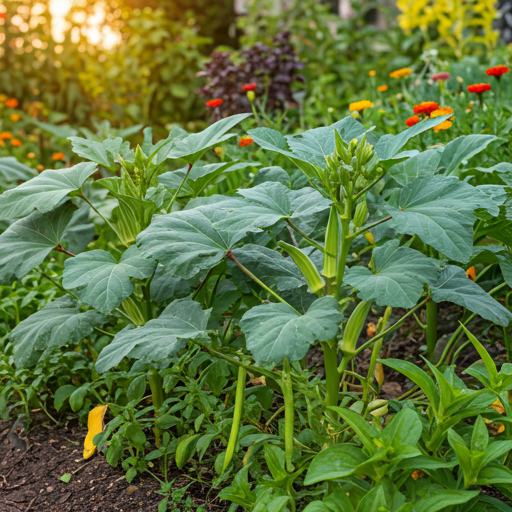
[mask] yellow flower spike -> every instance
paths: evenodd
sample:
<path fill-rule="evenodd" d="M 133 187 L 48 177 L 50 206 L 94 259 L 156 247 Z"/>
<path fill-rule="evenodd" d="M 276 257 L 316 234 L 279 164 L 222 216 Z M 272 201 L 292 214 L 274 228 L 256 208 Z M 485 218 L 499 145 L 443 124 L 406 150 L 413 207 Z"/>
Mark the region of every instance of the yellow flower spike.
<path fill-rule="evenodd" d="M 84 442 L 84 447 L 83 458 L 86 459 L 90 458 L 94 453 L 97 447 L 93 444 L 93 440 L 95 436 L 103 431 L 103 421 L 108 405 L 104 405 L 102 406 L 98 406 L 93 409 L 89 412 L 88 419 L 88 432 Z"/>

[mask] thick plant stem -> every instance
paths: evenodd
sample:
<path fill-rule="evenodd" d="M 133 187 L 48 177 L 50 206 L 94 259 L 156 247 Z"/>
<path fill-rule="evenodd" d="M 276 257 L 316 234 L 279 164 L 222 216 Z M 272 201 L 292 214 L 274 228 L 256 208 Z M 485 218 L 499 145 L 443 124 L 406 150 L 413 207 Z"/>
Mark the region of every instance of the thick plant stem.
<path fill-rule="evenodd" d="M 339 398 L 340 374 L 338 371 L 338 349 L 335 341 L 329 341 L 322 344 L 324 360 L 324 366 L 326 377 L 326 398 L 325 400 L 326 406 L 337 406 Z"/>
<path fill-rule="evenodd" d="M 294 440 L 294 401 L 291 377 L 289 358 L 285 358 L 283 362 L 283 369 L 281 386 L 284 398 L 285 406 L 285 458 L 287 471 L 291 473 L 295 469 L 292 463 Z"/>
<path fill-rule="evenodd" d="M 154 370 L 149 377 L 149 383 L 152 395 L 152 399 L 153 405 L 155 409 L 155 417 L 159 416 L 158 412 L 163 404 L 163 382 L 162 378 L 158 372 Z M 160 428 L 155 426 L 153 430 L 155 435 L 155 443 L 157 447 L 161 447 L 161 433 Z"/>
<path fill-rule="evenodd" d="M 426 330 L 427 352 L 427 357 L 429 361 L 433 362 L 435 349 L 437 342 L 437 334 L 438 312 L 438 307 L 437 303 L 431 300 L 426 303 Z"/>
<path fill-rule="evenodd" d="M 223 464 L 223 472 L 225 471 L 231 461 L 235 451 L 239 431 L 245 393 L 246 370 L 244 367 L 240 366 L 238 370 L 238 377 L 235 401 L 235 406 L 232 425 L 229 439 Z"/>

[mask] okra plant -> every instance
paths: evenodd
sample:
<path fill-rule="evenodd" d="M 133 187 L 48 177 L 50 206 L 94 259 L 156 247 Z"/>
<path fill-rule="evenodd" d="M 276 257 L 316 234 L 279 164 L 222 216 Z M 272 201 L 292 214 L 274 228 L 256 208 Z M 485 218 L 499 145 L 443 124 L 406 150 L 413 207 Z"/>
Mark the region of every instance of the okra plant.
<path fill-rule="evenodd" d="M 116 404 L 116 396 L 98 397 L 111 405 L 116 416 L 94 442 L 116 463 L 129 451 L 125 464 L 130 479 L 158 459 L 165 474 L 173 458 L 179 467 L 211 450 L 218 476 L 213 485 L 224 487 L 220 496 L 247 511 L 464 511 L 505 510 L 495 499 L 479 493 L 482 485 L 494 485 L 509 497 L 512 474 L 506 463 L 511 441 L 489 437 L 486 423 L 504 425 L 502 438 L 510 437 L 512 416 L 506 392 L 511 388 L 508 367 L 490 369 L 485 350 L 466 327 L 476 314 L 507 332 L 512 314 L 497 298 L 511 285 L 510 256 L 512 248 L 509 175 L 482 184 L 464 175 L 468 159 L 501 140 L 488 134 L 460 137 L 446 145 L 417 150 L 414 139 L 450 116 L 425 120 L 397 135 L 376 135 L 351 116 L 331 125 L 288 136 L 263 126 L 248 133 L 259 148 L 245 163 L 208 150 L 229 139 L 228 131 L 248 116 L 243 114 L 219 121 L 203 132 L 191 135 L 174 128 L 166 139 L 153 145 L 151 131 L 134 151 L 120 137 L 101 142 L 71 138 L 75 153 L 89 161 L 61 171 L 49 170 L 0 196 L 0 218 L 14 221 L 0 237 L 0 263 L 2 284 L 9 284 L 41 265 L 51 252 L 64 260 L 62 276 L 44 274 L 64 295 L 19 324 L 10 332 L 16 366 L 28 366 L 38 361 L 50 347 L 76 344 L 85 339 L 109 338 L 94 357 L 94 371 L 107 376 L 119 367 L 135 375 L 128 403 Z M 407 319 L 416 317 L 425 330 L 427 343 L 423 369 L 407 361 L 380 358 L 383 341 Z M 402 373 L 416 385 L 400 399 L 388 401 L 379 398 L 383 364 Z M 437 319 L 438 307 L 451 302 L 461 307 L 460 324 L 444 347 L 438 346 Z M 218 395 L 226 393 L 225 404 L 174 404 L 179 390 L 171 378 Z M 77 216 L 97 216 L 97 238 L 75 255 L 69 241 L 70 225 L 80 232 Z M 461 380 L 452 364 L 466 337 L 477 348 L 485 364 L 474 364 L 466 373 L 476 380 Z M 258 173 L 235 191 L 214 185 L 231 173 L 264 165 Z M 325 380 L 308 369 L 308 352 L 322 350 Z M 372 353 L 367 375 L 356 374 L 354 359 L 369 347 Z M 361 344 L 360 335 L 369 318 L 378 313 L 375 336 Z M 157 449 L 150 452 L 141 426 L 152 425 Z M 198 381 L 184 377 L 183 357 L 201 373 Z M 472 281 L 465 271 L 474 264 L 488 264 Z M 223 386 L 203 378 L 215 364 Z M 153 405 L 138 411 L 148 383 Z M 491 269 L 497 277 L 484 289 L 479 283 Z M 263 409 L 249 413 L 252 395 Z M 493 168 L 482 168 L 474 176 L 493 175 Z M 175 419 L 180 410 L 194 428 Z M 226 146 L 225 154 L 237 155 L 238 149 Z"/>

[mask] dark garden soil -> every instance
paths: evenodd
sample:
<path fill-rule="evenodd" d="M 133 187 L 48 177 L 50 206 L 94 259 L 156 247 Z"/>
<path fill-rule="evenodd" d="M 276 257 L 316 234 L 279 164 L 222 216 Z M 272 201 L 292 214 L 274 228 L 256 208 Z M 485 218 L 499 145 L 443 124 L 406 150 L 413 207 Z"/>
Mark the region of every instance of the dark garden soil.
<path fill-rule="evenodd" d="M 113 468 L 106 461 L 104 456 L 96 453 L 90 460 L 83 460 L 82 453 L 86 429 L 75 426 L 63 426 L 51 427 L 39 425 L 35 419 L 34 424 L 38 425 L 26 435 L 22 433 L 22 427 L 5 421 L 0 421 L 0 512 L 157 512 L 158 503 L 164 498 L 156 492 L 160 489 L 157 481 L 149 476 L 127 483 L 121 467 Z M 226 502 L 221 502 L 213 496 L 206 502 L 207 489 L 195 483 L 186 490 L 196 505 L 206 505 L 206 510 L 219 512 L 227 510 Z M 177 474 L 170 477 L 176 478 L 175 485 L 177 489 L 189 484 L 190 480 Z M 60 477 L 66 473 L 76 472 L 68 483 L 61 482 Z M 181 510 L 177 504 L 175 510 Z M 174 510 L 170 504 L 169 510 Z"/>

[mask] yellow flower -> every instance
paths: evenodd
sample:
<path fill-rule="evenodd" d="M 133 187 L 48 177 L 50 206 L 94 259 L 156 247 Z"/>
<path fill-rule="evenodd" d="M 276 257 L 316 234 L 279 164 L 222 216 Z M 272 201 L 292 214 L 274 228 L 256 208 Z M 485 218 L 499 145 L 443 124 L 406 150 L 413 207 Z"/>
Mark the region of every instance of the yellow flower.
<path fill-rule="evenodd" d="M 97 447 L 93 444 L 93 440 L 95 436 L 103 431 L 103 421 L 108 405 L 104 405 L 102 406 L 98 406 L 93 409 L 89 412 L 88 419 L 88 432 L 84 442 L 84 447 L 83 458 L 86 459 L 90 458 L 94 453 Z"/>
<path fill-rule="evenodd" d="M 38 164 L 36 168 L 39 172 L 41 172 L 45 170 L 45 166 L 42 164 Z"/>
<path fill-rule="evenodd" d="M 10 118 L 12 122 L 16 122 L 20 120 L 21 118 L 22 117 L 18 114 L 11 114 Z"/>
<path fill-rule="evenodd" d="M 389 76 L 392 78 L 402 78 L 408 76 L 412 74 L 412 69 L 410 68 L 402 68 L 391 72 Z"/>
<path fill-rule="evenodd" d="M 369 76 L 372 77 L 376 76 L 376 71 L 374 70 L 370 70 L 368 73 Z"/>
<path fill-rule="evenodd" d="M 356 111 L 354 112 L 352 112 L 351 115 L 354 119 L 356 119 L 360 117 L 359 113 Z"/>
<path fill-rule="evenodd" d="M 434 127 L 434 130 L 436 133 L 442 130 L 446 130 L 450 128 L 452 126 L 452 122 L 448 120 L 447 120 Z"/>
<path fill-rule="evenodd" d="M 349 110 L 352 112 L 357 111 L 357 112 L 365 110 L 365 109 L 373 107 L 374 105 L 371 101 L 365 100 L 361 100 L 363 101 L 354 102 L 349 105 Z"/>
<path fill-rule="evenodd" d="M 4 103 L 8 98 L 6 95 L 2 94 L 0 94 L 0 102 Z"/>
<path fill-rule="evenodd" d="M 374 237 L 372 233 L 368 231 L 368 232 L 365 233 L 364 236 L 367 240 L 369 243 L 373 245 L 375 242 L 375 241 Z"/>
<path fill-rule="evenodd" d="M 379 92 L 384 92 L 388 90 L 388 85 L 384 84 L 379 86 L 378 85 L 377 90 Z"/>
<path fill-rule="evenodd" d="M 502 405 L 501 401 L 498 399 L 489 406 L 494 409 L 501 414 L 504 414 L 505 410 Z"/>
<path fill-rule="evenodd" d="M 450 107 L 442 107 L 431 112 L 430 115 L 431 118 L 437 117 L 450 114 L 453 114 L 453 109 Z"/>
<path fill-rule="evenodd" d="M 32 159 L 36 158 L 36 154 L 32 152 L 30 152 L 29 154 L 28 152 L 27 158 Z"/>
<path fill-rule="evenodd" d="M 221 158 L 222 158 L 224 154 L 223 149 L 222 147 L 218 146 L 214 148 L 215 153 Z"/>

